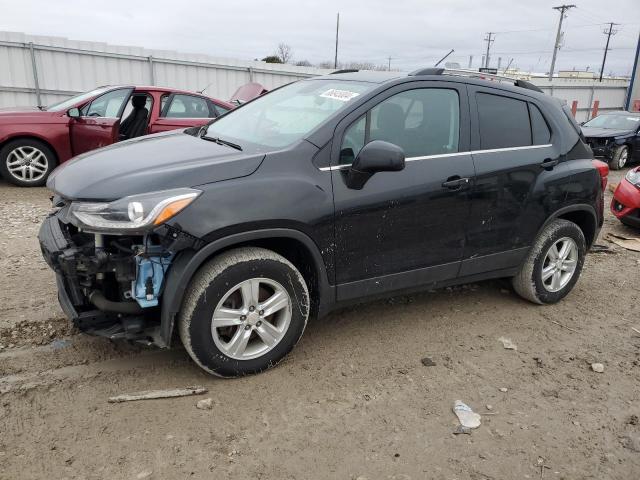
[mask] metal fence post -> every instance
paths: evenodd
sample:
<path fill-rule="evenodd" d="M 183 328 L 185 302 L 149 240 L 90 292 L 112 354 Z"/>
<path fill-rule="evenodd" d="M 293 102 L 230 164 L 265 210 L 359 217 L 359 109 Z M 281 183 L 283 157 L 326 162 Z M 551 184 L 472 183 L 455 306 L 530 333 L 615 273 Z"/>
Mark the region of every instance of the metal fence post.
<path fill-rule="evenodd" d="M 151 86 L 155 85 L 154 65 L 152 56 L 148 56 L 149 65 L 150 79 L 150 84 Z"/>
<path fill-rule="evenodd" d="M 254 75 L 252 67 L 248 67 L 249 79 L 250 82 L 253 82 L 253 77 Z"/>
<path fill-rule="evenodd" d="M 595 92 L 595 85 L 592 84 L 591 87 L 590 92 L 590 96 L 588 105 L 589 105 L 587 113 L 587 120 L 590 120 L 592 117 L 592 110 Z"/>
<path fill-rule="evenodd" d="M 34 80 L 35 90 L 37 101 L 37 107 L 42 105 L 40 88 L 39 83 L 37 67 L 33 42 L 29 42 L 29 47 L 32 65 L 32 68 Z"/>

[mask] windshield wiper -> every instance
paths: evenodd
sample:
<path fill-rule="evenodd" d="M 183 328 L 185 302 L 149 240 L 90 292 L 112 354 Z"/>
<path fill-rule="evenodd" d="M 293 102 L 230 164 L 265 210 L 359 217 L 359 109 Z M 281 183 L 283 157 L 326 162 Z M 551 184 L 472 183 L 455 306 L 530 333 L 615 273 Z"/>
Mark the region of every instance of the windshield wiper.
<path fill-rule="evenodd" d="M 218 137 L 209 137 L 203 134 L 205 133 L 203 131 L 200 137 L 201 138 L 210 141 L 214 142 L 220 145 L 225 145 L 235 149 L 241 151 L 243 150 L 241 146 L 232 142 L 227 141 L 222 139 Z"/>

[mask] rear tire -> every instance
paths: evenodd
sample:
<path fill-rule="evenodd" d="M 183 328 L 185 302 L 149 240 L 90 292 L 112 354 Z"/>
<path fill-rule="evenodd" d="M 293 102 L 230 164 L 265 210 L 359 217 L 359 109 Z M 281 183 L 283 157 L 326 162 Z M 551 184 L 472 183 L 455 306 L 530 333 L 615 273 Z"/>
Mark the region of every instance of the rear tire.
<path fill-rule="evenodd" d="M 223 377 L 233 377 L 258 373 L 279 363 L 293 348 L 300 338 L 305 328 L 309 314 L 310 297 L 306 283 L 299 271 L 288 260 L 272 251 L 255 247 L 244 247 L 228 251 L 206 263 L 198 272 L 190 283 L 178 320 L 180 337 L 189 354 L 198 365 L 209 373 Z"/>
<path fill-rule="evenodd" d="M 615 152 L 610 162 L 610 166 L 611 170 L 619 170 L 626 166 L 628 162 L 629 156 L 629 148 L 626 144 L 621 146 L 617 147 Z"/>
<path fill-rule="evenodd" d="M 52 170 L 57 166 L 57 160 L 55 154 L 48 145 L 38 140 L 27 138 L 29 139 L 19 139 L 11 141 L 4 145 L 0 151 L 0 174 L 9 182 L 15 185 L 23 187 L 34 187 L 43 186 Z"/>
<path fill-rule="evenodd" d="M 517 275 L 512 280 L 513 289 L 523 298 L 538 304 L 550 304 L 558 302 L 570 292 L 579 278 L 584 262 L 586 250 L 586 243 L 583 231 L 574 223 L 566 220 L 558 219 L 551 222 L 538 236 L 535 242 Z M 566 257 L 562 259 L 564 252 Z"/>

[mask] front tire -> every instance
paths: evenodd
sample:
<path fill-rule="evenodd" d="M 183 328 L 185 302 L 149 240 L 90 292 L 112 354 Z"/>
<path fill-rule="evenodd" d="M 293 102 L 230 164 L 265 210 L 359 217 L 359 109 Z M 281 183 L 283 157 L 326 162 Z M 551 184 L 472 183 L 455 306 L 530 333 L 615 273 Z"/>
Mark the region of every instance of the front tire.
<path fill-rule="evenodd" d="M 0 149 L 0 172 L 7 181 L 15 185 L 23 187 L 35 187 L 45 185 L 48 176 L 57 164 L 55 153 L 43 142 L 33 139 L 17 139 L 9 142 Z"/>
<path fill-rule="evenodd" d="M 629 148 L 626 144 L 621 146 L 617 147 L 615 152 L 610 163 L 610 168 L 613 170 L 619 170 L 626 166 L 629 156 Z"/>
<path fill-rule="evenodd" d="M 517 275 L 512 280 L 513 289 L 522 297 L 534 303 L 543 304 L 550 304 L 558 302 L 570 292 L 579 278 L 584 262 L 586 251 L 586 243 L 583 231 L 574 223 L 566 220 L 558 219 L 553 221 L 540 233 Z"/>
<path fill-rule="evenodd" d="M 243 375 L 258 373 L 279 363 L 293 348 L 300 338 L 305 328 L 309 314 L 310 297 L 306 283 L 299 271 L 288 260 L 272 251 L 254 247 L 243 247 L 226 252 L 205 264 L 195 276 L 189 287 L 178 319 L 180 337 L 189 354 L 198 365 L 209 373 L 223 377 L 235 377 Z"/>

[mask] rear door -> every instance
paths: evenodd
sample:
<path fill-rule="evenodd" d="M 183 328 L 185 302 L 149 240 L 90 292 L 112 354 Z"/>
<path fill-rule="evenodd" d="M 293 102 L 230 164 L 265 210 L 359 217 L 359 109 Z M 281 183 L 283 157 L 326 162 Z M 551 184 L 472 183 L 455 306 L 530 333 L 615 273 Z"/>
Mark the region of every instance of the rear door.
<path fill-rule="evenodd" d="M 150 127 L 150 132 L 153 133 L 204 125 L 217 116 L 217 112 L 207 98 L 194 95 L 175 93 L 163 98 L 161 108 L 160 117 L 156 119 Z"/>
<path fill-rule="evenodd" d="M 476 171 L 476 179 L 472 193 L 472 203 L 467 232 L 467 244 L 461 269 L 461 276 L 512 267 L 518 265 L 532 240 L 529 234 L 523 236 L 524 225 L 544 221 L 535 215 L 543 214 L 542 209 L 534 207 L 545 201 L 545 188 L 552 184 L 548 180 L 560 166 L 561 154 L 559 146 L 553 144 L 552 131 L 539 104 L 530 97 L 495 89 L 468 85 L 471 109 L 473 157 Z"/>
<path fill-rule="evenodd" d="M 73 154 L 77 155 L 98 148 L 109 145 L 117 141 L 120 122 L 121 117 L 127 101 L 133 89 L 129 88 L 120 88 L 105 93 L 84 106 L 80 110 L 81 116 L 70 121 L 70 135 Z"/>
<path fill-rule="evenodd" d="M 469 214 L 469 187 L 473 179 L 474 171 L 469 145 L 469 121 L 466 89 L 464 85 L 446 82 L 413 82 L 391 88 L 349 114 L 337 127 L 332 148 L 333 167 L 332 172 L 335 209 L 336 267 L 337 297 L 342 300 L 415 287 L 455 277 L 458 272 L 465 242 L 465 230 Z M 406 165 L 404 171 L 375 173 L 360 190 L 349 189 L 345 180 L 348 167 L 364 145 L 373 140 L 383 140 L 400 146 L 405 151 Z"/>

